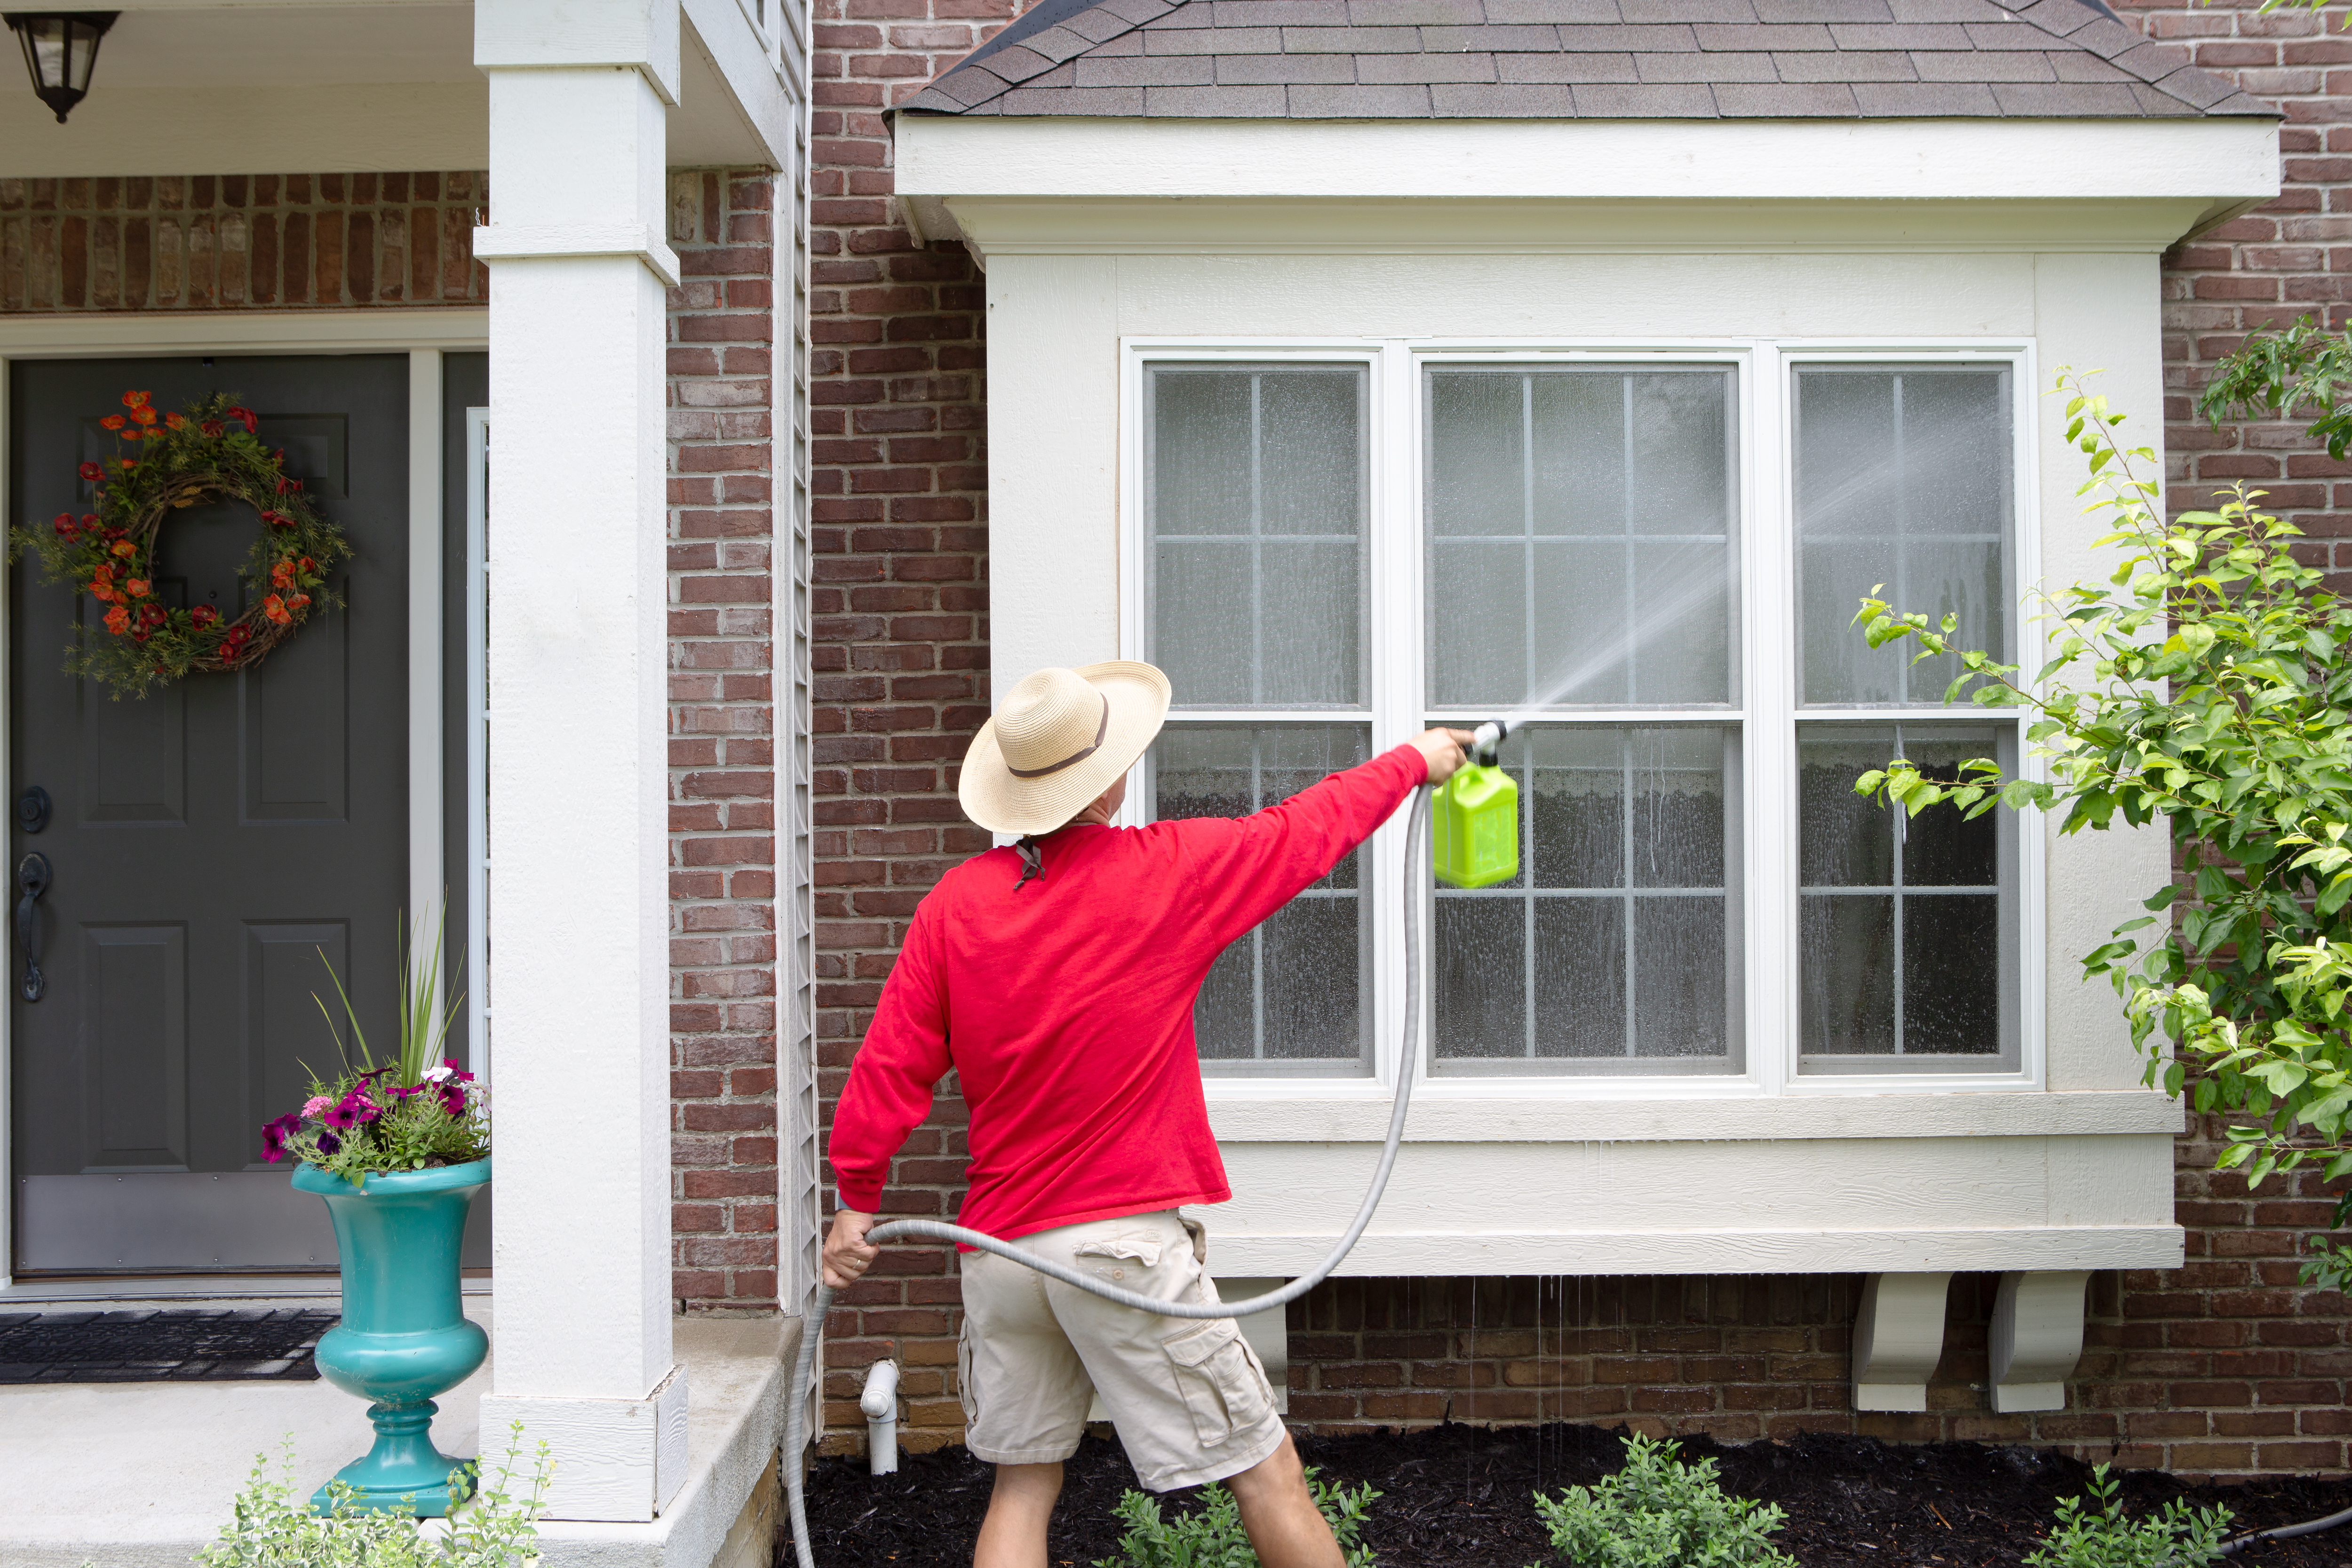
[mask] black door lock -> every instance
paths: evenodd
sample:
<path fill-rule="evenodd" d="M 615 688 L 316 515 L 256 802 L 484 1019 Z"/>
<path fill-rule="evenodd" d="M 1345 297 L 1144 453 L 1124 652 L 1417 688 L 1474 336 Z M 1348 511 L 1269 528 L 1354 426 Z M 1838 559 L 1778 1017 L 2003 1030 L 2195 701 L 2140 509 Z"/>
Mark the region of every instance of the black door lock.
<path fill-rule="evenodd" d="M 18 830 L 28 835 L 41 833 L 49 823 L 52 813 L 52 801 L 46 789 L 37 784 L 25 790 L 15 804 L 16 818 Z"/>

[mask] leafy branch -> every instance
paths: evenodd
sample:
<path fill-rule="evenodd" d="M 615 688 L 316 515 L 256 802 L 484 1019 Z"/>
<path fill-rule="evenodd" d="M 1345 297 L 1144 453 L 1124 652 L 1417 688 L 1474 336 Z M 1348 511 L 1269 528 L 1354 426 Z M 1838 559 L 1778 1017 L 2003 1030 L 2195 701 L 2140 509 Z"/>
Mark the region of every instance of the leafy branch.
<path fill-rule="evenodd" d="M 1999 805 L 2062 813 L 2062 832 L 2168 821 L 2179 873 L 2083 961 L 2086 975 L 2106 975 L 2125 999 L 2135 1044 L 2147 1058 L 2145 1081 L 2179 1095 L 2195 1063 L 2194 1105 L 2232 1115 L 2219 1168 L 2244 1170 L 2249 1184 L 2316 1161 L 2331 1180 L 2352 1173 L 2352 1055 L 2344 1010 L 2352 988 L 2352 609 L 2295 551 L 2296 527 L 2259 509 L 2263 492 L 2237 486 L 2218 509 L 2160 518 L 2157 453 L 2124 443 L 2119 415 L 2077 374 L 2062 371 L 2053 393 L 2066 396 L 2067 437 L 2086 457 L 2085 512 L 2103 517 L 2117 563 L 2109 577 L 2038 595 L 2051 657 L 2031 678 L 1982 652 L 1955 647 L 1956 616 L 1930 619 L 1867 597 L 1855 619 L 1874 648 L 1910 640 L 1922 658 L 1956 654 L 1963 667 L 1945 700 L 2030 711 L 2029 738 L 2047 777 L 2012 776 L 1983 758 L 1938 781 L 1902 758 L 1860 777 L 1856 791 L 1918 812 L 1948 802 L 1972 818 Z M 2305 1274 L 2336 1287 L 2352 1280 L 2352 1256 L 2322 1244 Z M 2326 374 L 2352 379 L 2352 358 Z"/>

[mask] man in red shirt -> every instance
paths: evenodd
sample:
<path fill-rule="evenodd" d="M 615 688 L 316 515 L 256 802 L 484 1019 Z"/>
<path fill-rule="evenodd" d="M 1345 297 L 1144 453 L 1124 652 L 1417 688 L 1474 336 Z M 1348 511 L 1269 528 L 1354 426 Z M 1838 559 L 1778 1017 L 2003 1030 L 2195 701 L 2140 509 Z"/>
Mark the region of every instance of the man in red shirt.
<path fill-rule="evenodd" d="M 888 1161 L 930 1109 L 933 1087 L 952 1067 L 970 1110 L 968 1189 L 957 1222 L 1129 1289 L 1171 1300 L 1213 1301 L 1203 1231 L 1177 1210 L 1232 1196 L 1206 1112 L 1192 1030 L 1193 998 L 1221 952 L 1351 853 L 1422 783 L 1443 783 L 1463 762 L 1468 732 L 1436 729 L 1249 817 L 1166 820 L 1141 829 L 1111 828 L 1130 770 L 1159 731 L 1171 696 L 1167 678 L 1149 664 L 1115 662 L 1039 671 L 1015 686 L 967 752 L 959 796 L 972 821 L 1020 842 L 977 856 L 947 874 L 919 906 L 835 1115 L 829 1152 L 842 1203 L 824 1248 L 825 1280 L 838 1289 L 856 1281 L 878 1253 L 863 1237 L 877 1222 Z M 1342 1555 L 1315 1506 L 1259 1362 L 1233 1321 L 1158 1317 L 1115 1305 L 988 1253 L 964 1253 L 959 1377 L 971 1452 L 999 1466 L 974 1568 L 1045 1568 L 1047 1522 L 1094 1395 L 1099 1394 L 1143 1483 L 1156 1491 L 1224 1480 L 1265 1568 L 1343 1568 Z"/>

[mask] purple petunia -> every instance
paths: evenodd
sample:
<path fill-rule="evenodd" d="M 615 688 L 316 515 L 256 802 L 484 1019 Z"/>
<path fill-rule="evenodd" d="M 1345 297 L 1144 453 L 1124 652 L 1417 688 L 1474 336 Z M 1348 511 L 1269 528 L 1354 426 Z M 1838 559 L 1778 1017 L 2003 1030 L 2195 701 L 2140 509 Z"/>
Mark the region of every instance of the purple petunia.
<path fill-rule="evenodd" d="M 301 1119 L 298 1113 L 289 1113 L 267 1124 L 263 1130 L 266 1162 L 274 1163 L 283 1159 L 287 1152 L 286 1139 L 299 1129 Z"/>
<path fill-rule="evenodd" d="M 324 1111 L 320 1118 L 329 1127 L 340 1131 L 377 1120 L 383 1111 L 369 1097 L 364 1088 L 355 1087 L 336 1105 Z"/>

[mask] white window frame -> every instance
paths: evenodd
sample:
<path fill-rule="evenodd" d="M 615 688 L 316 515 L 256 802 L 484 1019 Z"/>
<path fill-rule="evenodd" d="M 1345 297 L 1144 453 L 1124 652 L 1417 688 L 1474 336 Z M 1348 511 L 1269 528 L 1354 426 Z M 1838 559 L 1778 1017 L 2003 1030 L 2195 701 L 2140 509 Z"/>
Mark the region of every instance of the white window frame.
<path fill-rule="evenodd" d="M 1423 673 L 1426 669 L 1421 383 L 1425 367 L 1481 363 L 1709 364 L 1733 369 L 1738 395 L 1739 701 L 1724 708 L 1584 710 L 1563 714 L 1571 723 L 1637 727 L 1654 721 L 1735 726 L 1742 733 L 1744 1065 L 1738 1072 L 1438 1076 L 1430 1073 L 1429 1017 L 1421 1028 L 1418 1097 L 1426 1100 L 1725 1100 L 1775 1096 L 2012 1092 L 2046 1088 L 2045 826 L 2031 816 L 2019 824 L 2019 1059 L 2015 1069 L 1800 1074 L 1796 742 L 1798 721 L 1883 719 L 1885 710 L 1798 707 L 1793 384 L 1798 365 L 1827 363 L 2001 363 L 2011 371 L 2014 583 L 2038 581 L 2040 561 L 2037 362 L 2031 339 L 1900 338 L 1642 339 L 1121 337 L 1118 448 L 1120 658 L 1143 658 L 1149 606 L 1143 568 L 1151 549 L 1143 480 L 1145 366 L 1163 360 L 1196 363 L 1360 363 L 1367 365 L 1366 675 L 1373 755 L 1424 728 Z M 1394 1090 L 1404 989 L 1398 876 L 1403 814 L 1384 824 L 1370 841 L 1372 1070 L 1367 1077 L 1213 1075 L 1205 1080 L 1215 1102 L 1383 1100 Z M 1998 710 L 1913 708 L 1917 721 L 2019 722 L 2021 763 L 2030 776 L 2043 776 L 2022 742 L 2022 721 Z M 2029 605 L 2011 605 L 2012 658 L 2029 674 L 2042 663 L 2042 639 Z M 1149 774 L 1139 780 L 1118 820 L 1134 826 L 1150 819 Z M 1201 711 L 1186 717 L 1246 724 L 1274 719 L 1248 711 Z M 1423 974 L 1429 973 L 1432 900 L 1424 895 L 1420 923 Z M 1344 711 L 1319 716 L 1327 722 L 1352 721 Z"/>

